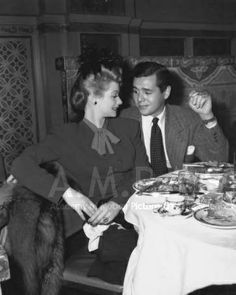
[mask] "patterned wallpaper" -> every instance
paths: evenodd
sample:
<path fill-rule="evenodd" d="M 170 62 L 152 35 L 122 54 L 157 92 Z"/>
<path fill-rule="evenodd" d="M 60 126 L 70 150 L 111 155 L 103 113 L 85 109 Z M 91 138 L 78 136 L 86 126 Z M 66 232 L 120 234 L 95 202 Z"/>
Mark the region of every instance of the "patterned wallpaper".
<path fill-rule="evenodd" d="M 31 47 L 30 38 L 21 38 L 16 37 L 12 38 L 0 38 L 0 153 L 3 157 L 5 162 L 7 172 L 9 172 L 12 160 L 20 154 L 25 147 L 30 145 L 36 141 L 36 132 L 34 106 L 33 83 L 32 79 L 31 58 Z"/>

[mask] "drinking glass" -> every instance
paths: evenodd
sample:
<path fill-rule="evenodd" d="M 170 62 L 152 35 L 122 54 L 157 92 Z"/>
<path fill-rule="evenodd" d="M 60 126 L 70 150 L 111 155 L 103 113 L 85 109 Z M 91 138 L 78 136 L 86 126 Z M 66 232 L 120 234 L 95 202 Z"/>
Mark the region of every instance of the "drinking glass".
<path fill-rule="evenodd" d="M 233 169 L 234 181 L 236 184 L 236 152 L 234 152 L 233 155 Z"/>
<path fill-rule="evenodd" d="M 196 197 L 196 193 L 198 190 L 198 179 L 197 175 L 193 172 L 186 170 L 179 172 L 178 177 L 179 192 L 180 194 L 185 196 L 185 198 L 186 206 L 191 205 L 194 201 Z"/>

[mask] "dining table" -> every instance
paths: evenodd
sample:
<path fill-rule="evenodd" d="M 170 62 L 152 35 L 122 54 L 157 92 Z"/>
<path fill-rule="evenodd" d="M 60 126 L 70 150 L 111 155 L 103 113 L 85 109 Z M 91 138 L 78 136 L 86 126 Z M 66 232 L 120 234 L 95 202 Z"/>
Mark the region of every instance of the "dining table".
<path fill-rule="evenodd" d="M 196 212 L 203 210 L 209 205 L 202 203 L 196 204 L 195 209 L 191 214 L 186 215 L 182 214 L 176 215 L 161 214 L 159 198 L 169 193 L 155 193 L 155 194 L 136 191 L 130 198 L 123 209 L 126 220 L 133 225 L 139 235 L 137 244 L 132 253 L 129 260 L 124 280 L 123 295 L 184 295 L 205 287 L 212 285 L 225 285 L 236 284 L 236 226 L 220 226 L 209 224 L 196 218 Z M 178 170 L 167 176 L 176 176 L 179 172 Z"/>

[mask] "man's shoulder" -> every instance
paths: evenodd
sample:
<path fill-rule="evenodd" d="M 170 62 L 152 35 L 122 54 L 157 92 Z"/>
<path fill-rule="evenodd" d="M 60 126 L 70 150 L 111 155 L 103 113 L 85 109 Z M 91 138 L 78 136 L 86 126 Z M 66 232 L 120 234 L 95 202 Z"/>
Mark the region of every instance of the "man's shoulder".
<path fill-rule="evenodd" d="M 124 109 L 120 111 L 119 117 L 122 118 L 127 118 L 135 120 L 138 120 L 139 121 L 141 117 L 140 113 L 137 107 L 135 106 L 131 106 L 129 107 Z"/>

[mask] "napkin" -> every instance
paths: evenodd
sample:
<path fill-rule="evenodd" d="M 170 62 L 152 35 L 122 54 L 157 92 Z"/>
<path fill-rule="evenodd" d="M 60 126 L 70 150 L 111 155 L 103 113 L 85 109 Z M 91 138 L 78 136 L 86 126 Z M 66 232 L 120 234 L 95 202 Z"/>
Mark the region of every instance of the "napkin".
<path fill-rule="evenodd" d="M 103 234 L 103 232 L 109 228 L 109 225 L 101 225 L 93 226 L 87 223 L 85 223 L 83 227 L 84 232 L 87 237 L 89 238 L 88 247 L 89 252 L 95 251 L 98 247 L 100 238 Z"/>
<path fill-rule="evenodd" d="M 107 230 L 110 226 L 115 224 L 118 226 L 117 229 L 126 229 L 121 224 L 114 222 L 108 225 L 101 225 L 93 226 L 87 223 L 84 224 L 83 228 L 85 235 L 89 238 L 88 247 L 89 252 L 96 251 L 94 250 L 98 249 L 100 237 L 104 234 L 102 233 Z"/>

